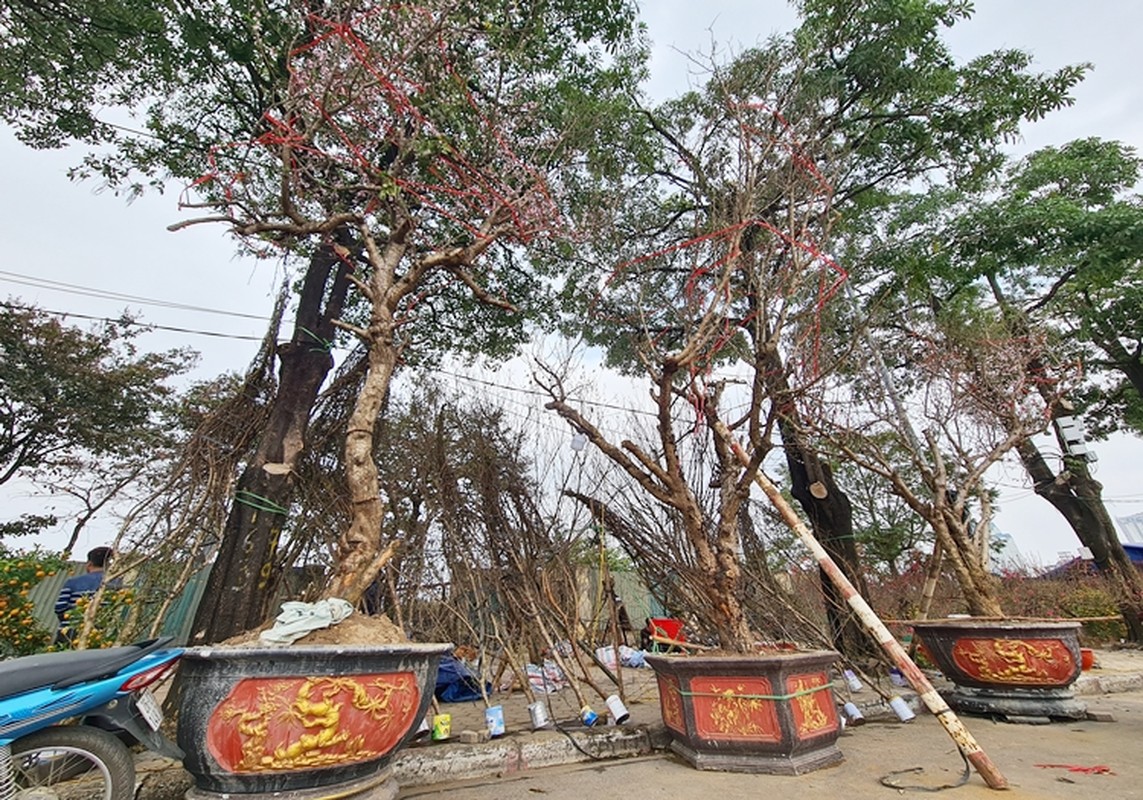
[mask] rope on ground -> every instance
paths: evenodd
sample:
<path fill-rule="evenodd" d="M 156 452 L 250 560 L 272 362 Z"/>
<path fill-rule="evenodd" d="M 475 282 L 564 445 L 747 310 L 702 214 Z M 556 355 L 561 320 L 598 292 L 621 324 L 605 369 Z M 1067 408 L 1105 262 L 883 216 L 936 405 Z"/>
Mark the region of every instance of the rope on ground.
<path fill-rule="evenodd" d="M 964 765 L 962 776 L 954 783 L 936 786 L 906 785 L 897 783 L 892 780 L 894 776 L 909 774 L 920 774 L 924 772 L 925 767 L 914 767 L 890 772 L 880 778 L 879 782 L 886 787 L 904 791 L 919 791 L 934 792 L 958 788 L 966 784 L 971 774 L 971 766 L 962 751 L 961 755 Z"/>
<path fill-rule="evenodd" d="M 583 749 L 583 745 L 575 741 L 575 736 L 571 735 L 567 729 L 561 725 L 558 719 L 555 719 L 555 712 L 552 708 L 552 697 L 551 693 L 545 693 L 545 700 L 547 707 L 547 716 L 552 722 L 552 726 L 562 734 L 568 737 L 568 741 L 577 750 L 593 761 L 605 761 L 604 757 L 589 752 Z"/>

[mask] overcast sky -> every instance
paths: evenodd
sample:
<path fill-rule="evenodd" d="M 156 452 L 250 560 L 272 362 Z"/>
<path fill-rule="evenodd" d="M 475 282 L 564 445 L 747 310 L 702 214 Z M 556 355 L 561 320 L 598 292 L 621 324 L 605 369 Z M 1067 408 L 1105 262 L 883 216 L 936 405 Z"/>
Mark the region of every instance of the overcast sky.
<path fill-rule="evenodd" d="M 232 314 L 267 315 L 281 270 L 276 263 L 234 259 L 232 244 L 219 228 L 202 227 L 169 234 L 165 226 L 179 219 L 177 189 L 126 205 L 118 197 L 94 192 L 92 185 L 68 183 L 65 170 L 79 159 L 75 153 L 42 153 L 22 147 L 8 131 L 0 131 L 0 157 L 7 190 L 0 195 L 0 224 L 6 249 L 0 272 L 0 297 L 15 296 L 50 310 L 102 317 L 119 315 L 127 305 L 150 323 L 167 327 L 257 339 L 265 323 Z M 1031 50 L 1038 69 L 1051 70 L 1070 63 L 1093 62 L 1095 69 L 1076 92 L 1077 104 L 1027 128 L 1014 154 L 1088 135 L 1119 139 L 1135 147 L 1143 145 L 1143 82 L 1137 77 L 1143 4 L 1118 0 L 978 0 L 976 17 L 953 31 L 949 38 L 957 55 L 965 58 L 1002 46 Z M 643 0 L 643 15 L 654 43 L 650 92 L 660 99 L 703 79 L 687 53 L 736 52 L 792 25 L 796 16 L 787 4 L 773 0 Z M 1003 490 L 998 526 L 1014 536 L 1020 549 L 1044 563 L 1054 562 L 1059 551 L 1077 552 L 1078 542 L 1057 513 L 1032 494 L 1020 470 L 1014 467 L 997 476 Z M 1094 446 L 1100 458 L 1097 469 L 1113 517 L 1143 511 L 1143 472 L 1140 441 L 1122 437 Z M 257 341 L 172 331 L 147 334 L 146 343 L 156 349 L 185 346 L 202 352 L 200 376 L 243 368 L 257 348 Z M 82 294 L 77 287 L 194 306 L 201 310 L 170 308 Z M 5 517 L 24 504 L 9 491 Z M 43 280 L 69 285 L 49 290 Z M 80 549 L 102 542 L 80 542 Z"/>

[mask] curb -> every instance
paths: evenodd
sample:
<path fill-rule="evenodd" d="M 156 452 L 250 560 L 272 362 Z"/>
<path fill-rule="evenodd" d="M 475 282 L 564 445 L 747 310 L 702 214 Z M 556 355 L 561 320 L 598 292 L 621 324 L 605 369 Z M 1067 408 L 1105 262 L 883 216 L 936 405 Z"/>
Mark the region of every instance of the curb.
<path fill-rule="evenodd" d="M 1089 673 L 1080 677 L 1074 685 L 1074 693 L 1078 696 L 1087 696 L 1143 690 L 1143 674 L 1131 673 L 1124 673 L 1101 675 L 1093 675 Z"/>
<path fill-rule="evenodd" d="M 554 766 L 648 755 L 669 748 L 670 737 L 664 725 L 660 722 L 589 729 L 514 733 L 491 741 L 473 744 L 454 742 L 407 746 L 390 762 L 397 782 L 403 788 L 488 777 L 498 777 Z M 139 800 L 179 800 L 192 781 L 179 762 L 145 753 L 136 760 L 140 775 Z M 1143 673 L 1115 673 L 1106 675 L 1083 674 L 1073 685 L 1076 696 L 1090 696 L 1143 690 Z M 879 697 L 857 703 L 867 721 L 899 721 L 896 712 Z M 926 713 L 917 695 L 906 689 L 898 694 L 916 715 Z M 154 780 L 165 775 L 166 781 Z"/>
<path fill-rule="evenodd" d="M 395 778 L 402 788 L 491 776 L 499 777 L 540 768 L 596 760 L 606 760 L 643 755 L 667 748 L 669 737 L 662 725 L 635 725 L 584 731 L 559 732 L 551 731 L 535 734 L 519 734 L 480 744 L 437 744 L 429 748 L 407 747 L 398 754 L 392 763 Z"/>
<path fill-rule="evenodd" d="M 1104 675 L 1095 675 L 1088 673 L 1080 676 L 1074 683 L 1072 688 L 1075 696 L 1092 696 L 1135 691 L 1143 691 L 1143 674 L 1135 673 L 1116 673 Z M 873 721 L 897 721 L 897 715 L 887 703 L 878 698 L 857 704 L 866 720 Z M 915 714 L 927 713 L 917 694 L 908 689 L 898 694 Z"/>

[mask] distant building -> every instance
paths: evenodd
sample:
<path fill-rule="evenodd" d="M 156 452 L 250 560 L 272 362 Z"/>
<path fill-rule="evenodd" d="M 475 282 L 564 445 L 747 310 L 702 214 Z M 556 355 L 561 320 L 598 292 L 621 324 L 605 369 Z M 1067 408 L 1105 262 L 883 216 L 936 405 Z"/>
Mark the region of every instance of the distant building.
<path fill-rule="evenodd" d="M 1116 521 L 1119 527 L 1121 540 L 1125 543 L 1138 544 L 1143 544 L 1143 511 L 1126 517 L 1117 517 Z"/>
<path fill-rule="evenodd" d="M 993 521 L 989 527 L 990 553 L 990 567 L 995 570 L 1019 569 L 1025 566 L 1024 559 L 1013 537 L 1009 534 L 1000 530 Z"/>

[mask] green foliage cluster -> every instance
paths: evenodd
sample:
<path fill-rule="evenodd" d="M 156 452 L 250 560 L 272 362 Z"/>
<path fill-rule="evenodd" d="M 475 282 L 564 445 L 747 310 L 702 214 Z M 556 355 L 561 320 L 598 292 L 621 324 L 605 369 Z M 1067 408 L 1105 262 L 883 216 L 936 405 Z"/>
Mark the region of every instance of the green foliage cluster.
<path fill-rule="evenodd" d="M 43 579 L 55 574 L 66 566 L 67 562 L 59 555 L 35 549 L 28 551 L 11 551 L 0 542 L 0 656 L 9 657 L 29 655 L 46 650 L 52 643 L 52 632 L 39 623 L 34 617 L 34 607 L 29 598 L 30 590 Z"/>
<path fill-rule="evenodd" d="M 1143 271 L 1139 270 L 1143 249 L 1143 198 L 1134 192 L 1143 164 L 1134 150 L 1123 143 L 1087 138 L 1035 151 L 969 192 L 945 186 L 896 198 L 884 226 L 885 238 L 869 248 L 865 263 L 892 270 L 894 287 L 908 297 L 937 309 L 942 325 L 979 338 L 1009 338 L 1022 329 L 1049 337 L 1044 362 L 1054 379 L 1082 374 L 1085 379 L 1073 396 L 1096 437 L 1121 428 L 1143 433 Z"/>
<path fill-rule="evenodd" d="M 1107 591 L 1106 587 L 1094 582 L 1084 582 L 1070 587 L 1060 596 L 1059 607 L 1063 616 L 1077 618 L 1116 617 L 1120 612 L 1119 606 L 1113 596 Z M 1108 620 L 1093 620 L 1083 622 L 1081 635 L 1086 643 L 1095 644 L 1121 642 L 1128 633 L 1123 619 L 1110 619 Z"/>
<path fill-rule="evenodd" d="M 0 307 L 0 485 L 22 471 L 59 466 L 75 455 L 116 456 L 159 444 L 161 414 L 173 391 L 166 381 L 186 369 L 190 361 L 186 352 L 138 353 L 132 340 L 137 332 L 125 324 L 110 324 L 92 333 L 68 325 L 39 310 L 4 303 Z"/>
<path fill-rule="evenodd" d="M 632 572 L 636 570 L 629 556 L 621 549 L 614 546 L 606 546 L 601 550 L 597 541 L 593 538 L 582 538 L 574 540 L 569 555 L 569 560 L 574 564 L 586 567 L 599 568 L 602 560 L 610 573 L 622 572 Z"/>
<path fill-rule="evenodd" d="M 25 514 L 15 519 L 0 522 L 0 547 L 2 547 L 4 539 L 9 539 L 33 535 L 57 523 L 58 519 L 53 515 Z"/>

